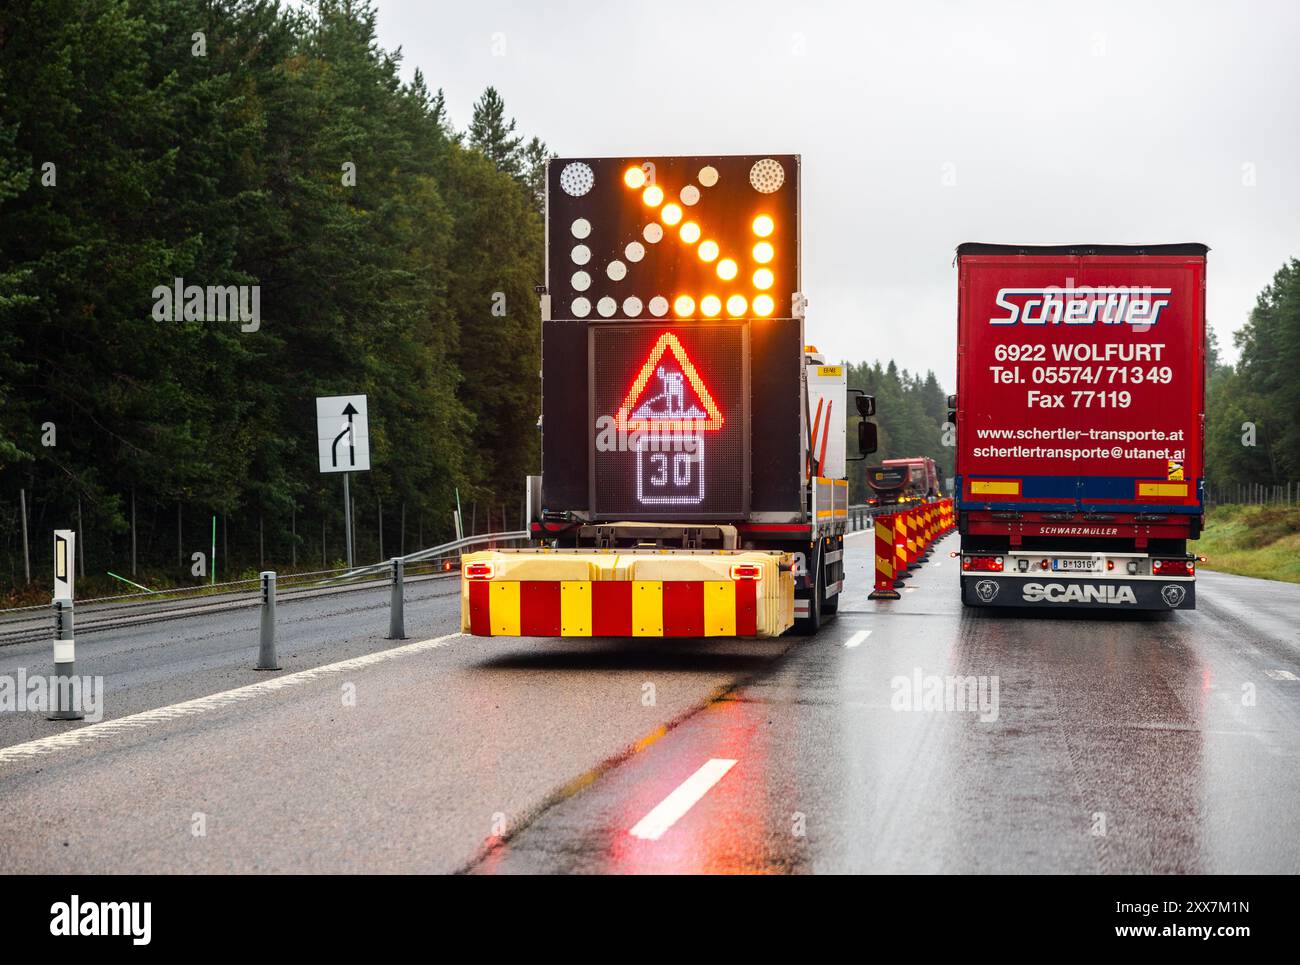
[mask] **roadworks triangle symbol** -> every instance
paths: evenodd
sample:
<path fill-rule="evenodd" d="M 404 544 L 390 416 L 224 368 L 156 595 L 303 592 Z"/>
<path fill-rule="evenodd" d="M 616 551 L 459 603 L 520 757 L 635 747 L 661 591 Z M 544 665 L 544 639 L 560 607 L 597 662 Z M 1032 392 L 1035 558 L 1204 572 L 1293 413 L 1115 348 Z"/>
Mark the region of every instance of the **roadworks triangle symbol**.
<path fill-rule="evenodd" d="M 664 332 L 641 367 L 616 416 L 616 425 L 621 430 L 683 432 L 716 431 L 722 427 L 724 418 L 712 396 L 676 335 L 671 332 Z M 688 383 L 695 399 L 688 399 L 686 389 Z M 671 352 L 672 360 L 664 359 Z"/>

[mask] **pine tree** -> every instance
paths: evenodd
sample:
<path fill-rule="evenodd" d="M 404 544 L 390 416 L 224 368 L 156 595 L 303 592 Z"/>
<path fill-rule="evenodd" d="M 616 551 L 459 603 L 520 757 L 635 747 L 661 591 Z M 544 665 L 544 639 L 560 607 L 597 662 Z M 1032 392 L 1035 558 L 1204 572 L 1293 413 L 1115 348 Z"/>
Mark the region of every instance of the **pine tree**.
<path fill-rule="evenodd" d="M 513 118 L 506 120 L 504 102 L 494 87 L 489 86 L 474 104 L 471 122 L 468 131 L 468 143 L 479 151 L 500 171 L 513 177 L 519 177 L 523 172 L 523 160 L 521 156 L 522 136 L 515 134 L 516 122 Z"/>

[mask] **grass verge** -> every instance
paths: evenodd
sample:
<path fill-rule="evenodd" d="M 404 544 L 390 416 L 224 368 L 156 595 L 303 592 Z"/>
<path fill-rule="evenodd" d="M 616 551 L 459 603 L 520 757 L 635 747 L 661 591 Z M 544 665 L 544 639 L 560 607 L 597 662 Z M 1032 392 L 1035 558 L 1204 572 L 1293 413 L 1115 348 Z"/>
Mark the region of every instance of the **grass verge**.
<path fill-rule="evenodd" d="M 1220 505 L 1207 512 L 1206 526 L 1201 538 L 1188 546 L 1192 551 L 1208 557 L 1202 568 L 1241 575 L 1300 583 L 1300 507 L 1246 505 Z"/>

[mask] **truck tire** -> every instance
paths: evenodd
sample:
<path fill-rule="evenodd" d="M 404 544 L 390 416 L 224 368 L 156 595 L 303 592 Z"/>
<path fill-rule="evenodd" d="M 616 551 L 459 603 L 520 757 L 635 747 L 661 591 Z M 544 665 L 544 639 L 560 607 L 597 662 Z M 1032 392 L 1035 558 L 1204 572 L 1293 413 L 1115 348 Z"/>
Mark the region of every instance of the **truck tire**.
<path fill-rule="evenodd" d="M 837 613 L 839 601 L 842 594 L 842 589 L 841 592 L 833 595 L 828 595 L 823 598 L 821 609 L 821 613 L 823 617 L 833 616 Z M 825 573 L 823 573 L 822 581 L 822 592 L 825 593 L 828 588 L 829 580 Z"/>
<path fill-rule="evenodd" d="M 808 595 L 809 615 L 805 618 L 796 618 L 794 622 L 793 631 L 796 635 L 805 636 L 811 636 L 817 632 L 821 624 L 823 608 L 824 578 L 824 567 L 822 561 L 822 553 L 819 547 L 817 554 L 814 583 Z"/>

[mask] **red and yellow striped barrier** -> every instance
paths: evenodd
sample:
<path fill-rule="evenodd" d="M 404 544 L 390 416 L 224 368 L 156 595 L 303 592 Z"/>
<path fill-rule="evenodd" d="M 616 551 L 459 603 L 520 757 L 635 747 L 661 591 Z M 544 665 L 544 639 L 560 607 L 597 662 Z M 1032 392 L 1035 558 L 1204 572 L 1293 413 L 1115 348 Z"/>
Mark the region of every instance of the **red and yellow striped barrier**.
<path fill-rule="evenodd" d="M 794 623 L 792 559 L 788 554 L 762 551 L 693 552 L 689 553 L 536 549 L 490 551 L 466 555 L 462 560 L 462 632 L 484 636 L 590 637 L 778 637 Z"/>
<path fill-rule="evenodd" d="M 898 588 L 910 570 L 916 569 L 929 557 L 932 544 L 955 528 L 952 499 L 903 508 L 893 514 L 879 514 L 874 518 L 876 556 L 873 588 L 868 599 L 900 599 Z"/>
<path fill-rule="evenodd" d="M 895 535 L 895 557 L 894 564 L 895 580 L 900 581 L 906 578 L 908 570 L 907 537 L 907 531 L 905 515 L 902 511 L 893 515 Z"/>
<path fill-rule="evenodd" d="M 895 514 L 875 516 L 874 523 L 876 550 L 875 577 L 873 590 L 869 594 L 868 599 L 899 599 L 900 595 L 896 588 L 896 548 L 895 537 L 896 531 Z"/>
<path fill-rule="evenodd" d="M 470 634 L 487 636 L 582 637 L 663 637 L 758 636 L 757 579 L 729 581 L 468 581 Z"/>

